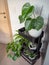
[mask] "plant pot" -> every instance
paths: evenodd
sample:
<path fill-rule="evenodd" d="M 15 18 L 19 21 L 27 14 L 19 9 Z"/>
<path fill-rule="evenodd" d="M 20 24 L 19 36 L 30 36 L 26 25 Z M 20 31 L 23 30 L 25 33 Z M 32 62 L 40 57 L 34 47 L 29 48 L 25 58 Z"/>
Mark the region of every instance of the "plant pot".
<path fill-rule="evenodd" d="M 29 55 L 29 59 L 34 60 L 35 59 L 37 55 L 33 54 L 35 55 L 31 54 Z M 30 56 L 33 55 L 33 57 Z"/>
<path fill-rule="evenodd" d="M 24 51 L 25 55 L 27 55 L 28 57 L 29 52 L 26 48 Z"/>
<path fill-rule="evenodd" d="M 28 45 L 31 50 L 34 49 L 35 51 L 36 47 L 36 44 L 31 43 Z"/>
<path fill-rule="evenodd" d="M 40 37 L 40 35 L 42 32 L 42 27 L 40 30 L 32 29 L 29 31 L 28 30 L 29 35 L 31 35 L 33 37 L 37 38 L 39 35 Z"/>
<path fill-rule="evenodd" d="M 29 59 L 34 60 L 35 58 L 36 57 L 31 58 L 29 55 Z"/>

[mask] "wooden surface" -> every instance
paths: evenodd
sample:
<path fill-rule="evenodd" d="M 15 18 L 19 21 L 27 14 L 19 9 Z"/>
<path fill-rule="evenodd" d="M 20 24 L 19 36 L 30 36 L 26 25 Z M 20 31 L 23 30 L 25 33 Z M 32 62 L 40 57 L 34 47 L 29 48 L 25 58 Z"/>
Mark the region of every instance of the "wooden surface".
<path fill-rule="evenodd" d="M 7 42 L 11 41 L 12 37 L 12 33 L 10 21 L 8 8 L 7 0 L 0 0 L 0 38 L 1 36 L 0 41 L 1 43 L 5 42 L 3 43 L 9 43 Z"/>

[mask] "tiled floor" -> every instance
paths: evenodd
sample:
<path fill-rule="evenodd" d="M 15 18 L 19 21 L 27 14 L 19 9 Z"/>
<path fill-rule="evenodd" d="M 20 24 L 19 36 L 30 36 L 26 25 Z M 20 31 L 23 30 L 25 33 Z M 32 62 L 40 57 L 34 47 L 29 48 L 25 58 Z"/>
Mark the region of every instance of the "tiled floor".
<path fill-rule="evenodd" d="M 21 57 L 15 61 L 12 60 L 7 57 L 6 50 L 6 45 L 2 44 L 0 44 L 0 65 L 31 65 Z M 37 65 L 41 65 L 41 58 L 34 64 Z"/>

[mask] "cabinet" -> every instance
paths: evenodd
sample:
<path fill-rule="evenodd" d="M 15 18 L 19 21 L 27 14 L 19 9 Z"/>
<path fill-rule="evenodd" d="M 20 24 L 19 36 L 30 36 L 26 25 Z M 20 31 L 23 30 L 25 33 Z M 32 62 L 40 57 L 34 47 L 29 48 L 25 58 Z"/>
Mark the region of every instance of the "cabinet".
<path fill-rule="evenodd" d="M 7 1 L 8 0 L 0 0 L 0 43 L 6 43 L 6 44 L 12 40 L 12 34 L 10 21 L 8 8 Z"/>

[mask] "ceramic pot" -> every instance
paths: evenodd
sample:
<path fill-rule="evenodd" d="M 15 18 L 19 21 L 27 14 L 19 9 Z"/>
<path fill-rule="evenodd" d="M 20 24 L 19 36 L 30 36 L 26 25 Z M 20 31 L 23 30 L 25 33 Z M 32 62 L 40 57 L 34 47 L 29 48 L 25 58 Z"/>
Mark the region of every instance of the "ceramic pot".
<path fill-rule="evenodd" d="M 42 27 L 40 30 L 32 29 L 29 31 L 28 32 L 30 36 L 31 34 L 31 36 L 36 38 L 36 37 L 40 36 L 40 35 L 42 32 Z"/>
<path fill-rule="evenodd" d="M 36 47 L 36 44 L 31 43 L 28 45 L 31 50 L 34 49 L 35 51 Z"/>

